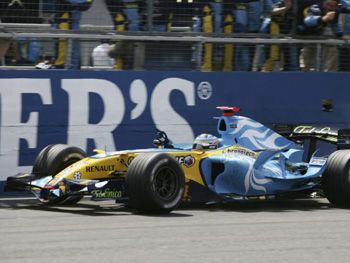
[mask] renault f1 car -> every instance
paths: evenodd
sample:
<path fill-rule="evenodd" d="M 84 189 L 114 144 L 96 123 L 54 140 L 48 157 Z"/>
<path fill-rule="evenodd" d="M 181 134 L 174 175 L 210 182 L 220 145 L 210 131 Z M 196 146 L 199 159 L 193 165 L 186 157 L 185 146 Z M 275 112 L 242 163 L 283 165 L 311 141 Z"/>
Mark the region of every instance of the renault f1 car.
<path fill-rule="evenodd" d="M 93 200 L 115 199 L 118 204 L 127 202 L 139 212 L 146 213 L 167 213 L 173 210 L 182 202 L 197 202 L 206 203 L 253 199 L 268 199 L 290 194 L 296 196 L 302 194 L 308 195 L 313 192 L 322 192 L 332 204 L 343 206 L 350 206 L 350 150 L 347 150 L 350 141 L 349 130 L 335 131 L 328 127 L 322 128 L 302 126 L 296 127 L 289 137 L 284 137 L 265 126 L 249 118 L 237 115 L 239 108 L 222 106 L 217 108 L 223 113 L 218 119 L 217 130 L 220 137 L 203 134 L 193 143 L 185 145 L 172 144 L 164 132 L 158 130 L 158 135 L 154 142 L 156 148 L 109 152 L 95 149 L 96 155 L 87 157 L 84 151 L 76 147 L 61 144 L 49 145 L 40 152 L 34 163 L 32 172 L 9 177 L 5 188 L 9 191 L 25 190 L 33 192 L 40 201 L 46 204 L 76 203 L 85 195 L 91 196 Z M 314 152 L 306 162 L 302 145 L 306 138 L 329 141 L 337 144 L 339 149 L 328 156 L 318 156 Z"/>

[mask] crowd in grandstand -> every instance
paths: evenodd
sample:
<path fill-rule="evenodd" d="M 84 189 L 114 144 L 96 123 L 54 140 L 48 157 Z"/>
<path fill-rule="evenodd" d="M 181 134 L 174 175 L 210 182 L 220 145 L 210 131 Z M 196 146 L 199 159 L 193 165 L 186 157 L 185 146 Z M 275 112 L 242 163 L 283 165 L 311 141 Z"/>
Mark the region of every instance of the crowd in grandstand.
<path fill-rule="evenodd" d="M 196 0 L 96 0 L 104 2 L 114 24 L 114 30 L 118 31 L 169 32 L 180 30 L 211 34 L 218 37 L 226 36 L 233 37 L 281 37 L 285 36 L 303 38 L 316 38 L 320 37 L 349 40 L 350 30 L 350 0 L 214 0 L 210 1 Z M 298 71 L 302 68 L 308 71 L 317 68 L 316 62 L 317 50 L 314 45 L 271 45 L 223 44 L 204 43 L 203 48 L 199 50 L 190 47 L 190 59 L 197 57 L 196 52 L 201 52 L 202 62 L 200 66 L 203 71 L 221 70 L 226 71 L 246 71 L 253 70 L 266 71 L 279 70 Z M 43 23 L 45 19 L 58 29 L 79 29 L 82 13 L 90 8 L 94 4 L 92 0 L 40 0 L 40 6 L 38 1 L 10 0 L 0 0 L 1 23 Z M 105 41 L 94 50 L 92 62 L 95 66 L 106 66 L 120 69 L 147 68 L 143 62 L 136 63 L 132 48 L 139 44 L 138 50 L 143 49 L 139 42 L 131 44 L 121 42 L 112 44 Z M 46 65 L 52 62 L 55 68 L 71 68 L 76 69 L 80 67 L 80 61 L 79 40 L 72 40 L 70 61 L 67 66 L 67 39 L 58 39 L 56 45 L 56 52 L 53 61 L 47 61 Z M 342 67 L 344 58 L 349 53 L 347 45 L 324 47 L 319 55 L 322 62 L 322 71 L 335 71 Z M 41 55 L 40 43 L 37 39 L 25 40 L 18 39 L 12 47 L 16 51 L 13 62 L 25 59 L 32 64 L 37 63 Z M 8 50 L 10 41 L 2 40 L 0 44 L 0 57 Z M 26 49 L 26 55 L 21 54 L 24 44 Z"/>

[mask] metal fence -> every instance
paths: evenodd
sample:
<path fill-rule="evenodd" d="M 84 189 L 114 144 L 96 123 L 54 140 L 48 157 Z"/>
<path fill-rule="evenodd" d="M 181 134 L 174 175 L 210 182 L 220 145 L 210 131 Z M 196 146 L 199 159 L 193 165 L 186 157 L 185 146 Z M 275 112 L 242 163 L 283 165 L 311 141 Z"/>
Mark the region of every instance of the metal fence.
<path fill-rule="evenodd" d="M 308 36 L 297 34 L 298 25 L 296 15 L 277 21 L 270 12 L 275 6 L 265 4 L 272 1 L 254 1 L 233 5 L 231 1 L 166 0 L 162 1 L 97 0 L 91 1 L 75 0 L 10 0 L 0 0 L 1 21 L 0 26 L 0 58 L 2 67 L 57 68 L 135 70 L 191 70 L 214 71 L 300 71 L 346 71 L 350 70 L 350 49 L 346 41 L 338 40 L 331 36 Z M 296 14 L 301 1 L 291 1 L 290 14 Z M 348 15 L 341 15 L 338 22 L 348 26 Z M 270 23 L 267 31 L 263 28 L 266 22 Z M 289 32 L 283 31 L 287 24 L 283 24 L 288 22 Z"/>

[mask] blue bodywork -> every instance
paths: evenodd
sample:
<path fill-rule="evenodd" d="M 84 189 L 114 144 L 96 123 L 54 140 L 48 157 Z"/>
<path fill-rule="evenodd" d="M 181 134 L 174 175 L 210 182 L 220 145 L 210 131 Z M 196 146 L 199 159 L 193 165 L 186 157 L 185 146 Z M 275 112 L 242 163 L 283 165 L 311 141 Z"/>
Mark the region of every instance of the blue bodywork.
<path fill-rule="evenodd" d="M 217 131 L 220 136 L 220 143 L 218 148 L 214 150 L 192 150 L 192 144 L 172 144 L 165 133 L 158 130 L 158 137 L 153 141 L 160 148 L 129 150 L 98 154 L 90 158 L 103 159 L 108 156 L 132 153 L 142 153 L 165 152 L 175 156 L 179 153 L 185 153 L 192 158 L 198 158 L 199 166 L 199 176 L 203 179 L 204 184 L 189 180 L 189 193 L 192 201 L 205 202 L 218 201 L 218 197 L 233 199 L 245 197 L 266 196 L 272 196 L 284 193 L 298 192 L 316 188 L 320 185 L 322 174 L 326 167 L 327 158 L 313 156 L 309 162 L 303 162 L 304 151 L 300 145 L 282 136 L 258 122 L 242 116 L 225 115 L 218 118 Z"/>
<path fill-rule="evenodd" d="M 301 191 L 318 187 L 320 185 L 321 177 L 326 165 L 327 158 L 313 156 L 308 163 L 303 162 L 303 150 L 301 146 L 289 140 L 263 125 L 249 118 L 241 116 L 223 116 L 218 118 L 218 124 L 217 128 L 218 132 L 221 136 L 221 146 L 222 152 L 208 157 L 201 161 L 200 167 L 203 178 L 208 188 L 215 193 L 223 196 L 228 195 L 235 195 L 243 197 L 256 196 L 264 196 Z M 238 150 L 226 151 L 230 146 L 239 146 Z M 213 169 L 214 166 L 221 167 L 217 170 Z"/>

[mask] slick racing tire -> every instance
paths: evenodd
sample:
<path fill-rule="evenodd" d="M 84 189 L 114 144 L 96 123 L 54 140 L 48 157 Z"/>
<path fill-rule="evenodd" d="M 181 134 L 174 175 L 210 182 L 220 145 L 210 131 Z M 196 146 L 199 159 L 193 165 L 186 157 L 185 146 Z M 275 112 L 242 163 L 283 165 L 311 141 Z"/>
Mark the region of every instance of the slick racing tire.
<path fill-rule="evenodd" d="M 50 175 L 54 176 L 67 167 L 76 162 L 86 157 L 86 153 L 80 148 L 67 145 L 63 144 L 55 144 L 47 146 L 39 153 L 34 162 L 32 173 L 35 174 L 39 178 L 45 177 Z M 70 196 L 65 198 L 60 198 L 44 203 L 47 204 L 75 204 L 81 200 L 82 196 Z"/>
<path fill-rule="evenodd" d="M 78 161 L 86 157 L 86 153 L 81 149 L 77 147 L 73 147 L 68 145 L 62 144 L 54 144 L 47 146 L 39 153 L 34 162 L 32 173 L 33 173 L 39 178 L 51 175 L 54 176 L 65 168 Z"/>
<path fill-rule="evenodd" d="M 333 204 L 340 207 L 350 207 L 350 150 L 338 150 L 331 154 L 328 159 L 326 169 L 322 177 L 322 184 L 324 192 L 328 200 Z"/>
<path fill-rule="evenodd" d="M 180 203 L 184 194 L 185 180 L 184 173 L 178 162 L 171 156 L 165 153 L 151 153 L 141 155 L 135 158 L 129 166 L 126 177 L 126 191 L 129 197 L 130 204 L 137 212 L 149 214 L 165 214 L 170 212 L 176 208 Z"/>

